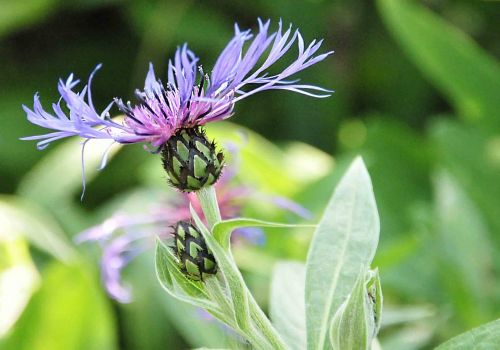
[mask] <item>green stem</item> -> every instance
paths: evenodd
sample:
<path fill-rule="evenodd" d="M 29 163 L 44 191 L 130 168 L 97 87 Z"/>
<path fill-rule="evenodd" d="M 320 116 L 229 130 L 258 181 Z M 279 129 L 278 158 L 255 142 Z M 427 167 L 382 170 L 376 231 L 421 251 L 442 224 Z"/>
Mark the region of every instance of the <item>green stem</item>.
<path fill-rule="evenodd" d="M 228 296 L 223 289 L 220 281 L 216 278 L 210 278 L 205 281 L 210 296 L 221 306 L 223 315 L 231 315 L 231 319 L 220 319 L 229 326 L 233 328 L 242 338 L 246 338 L 258 349 L 270 349 L 272 347 L 264 336 L 259 333 L 261 333 L 259 329 L 240 329 L 234 321 L 234 312 L 228 300 Z"/>
<path fill-rule="evenodd" d="M 263 334 L 267 340 L 272 346 L 272 349 L 288 349 L 275 329 L 272 325 L 270 321 L 260 307 L 253 297 L 247 289 L 249 296 L 249 305 L 250 309 L 251 317 L 253 321 L 257 327 Z"/>
<path fill-rule="evenodd" d="M 221 217 L 216 194 L 215 190 L 215 186 L 208 186 L 210 187 L 205 187 L 196 192 L 198 198 L 202 208 L 204 214 L 207 221 L 209 230 L 212 231 L 213 226 L 217 223 L 221 221 Z"/>
<path fill-rule="evenodd" d="M 231 311 L 231 306 L 227 295 L 223 290 L 221 286 L 221 283 L 218 278 L 210 278 L 205 281 L 207 288 L 207 289 L 210 294 L 210 296 L 216 300 L 218 304 L 222 307 L 223 311 L 227 313 L 229 311 Z M 231 312 L 228 313 L 231 314 Z"/>
<path fill-rule="evenodd" d="M 254 329 L 243 330 L 248 338 L 256 348 L 265 349 L 271 348 L 278 350 L 283 350 L 287 348 L 268 318 L 260 308 L 245 284 L 244 291 L 248 297 L 251 318 L 253 325 L 260 334 L 255 334 Z M 196 193 L 210 230 L 211 232 L 214 225 L 221 221 L 222 221 L 216 195 L 214 186 L 213 186 L 203 188 Z M 241 272 L 235 271 L 239 274 Z"/>

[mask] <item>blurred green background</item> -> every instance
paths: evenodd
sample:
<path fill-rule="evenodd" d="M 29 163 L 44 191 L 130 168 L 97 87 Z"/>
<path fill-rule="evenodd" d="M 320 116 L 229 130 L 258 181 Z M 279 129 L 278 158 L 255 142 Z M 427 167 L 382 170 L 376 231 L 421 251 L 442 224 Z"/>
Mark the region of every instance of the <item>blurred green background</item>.
<path fill-rule="evenodd" d="M 115 96 L 133 100 L 134 89 L 142 87 L 148 63 L 152 61 L 160 74 L 177 45 L 188 42 L 208 71 L 222 48 L 232 35 L 233 22 L 255 29 L 257 17 L 294 23 L 306 39 L 325 38 L 324 51 L 335 49 L 336 55 L 300 74 L 301 80 L 336 90 L 328 99 L 315 99 L 278 91 L 256 95 L 238 104 L 232 122 L 210 126 L 209 133 L 220 141 L 239 138 L 238 131 L 246 126 L 249 142 L 242 148 L 240 180 L 266 193 L 289 196 L 319 216 L 339 176 L 353 155 L 362 154 L 370 170 L 381 218 L 381 240 L 375 263 L 380 269 L 385 297 L 384 325 L 379 338 L 384 349 L 427 349 L 459 333 L 500 316 L 500 69 L 499 2 L 454 0 L 302 1 L 122 1 L 0 0 L 0 193 L 0 265 L 0 348 L 13 349 L 180 349 L 201 346 L 226 346 L 233 336 L 188 307 L 171 301 L 156 285 L 150 252 L 134 262 L 125 273 L 134 290 L 135 302 L 123 306 L 109 299 L 102 290 L 98 269 L 99 250 L 91 245 L 75 246 L 71 237 L 125 205 L 134 212 L 153 200 L 155 191 L 168 192 L 157 158 L 143 151 L 139 145 L 120 148 L 104 172 L 95 172 L 100 160 L 99 150 L 90 150 L 87 158 L 88 190 L 82 203 L 78 139 L 60 142 L 39 153 L 32 142 L 19 141 L 19 137 L 41 133 L 41 129 L 28 123 L 20 104 L 31 105 L 34 92 L 39 91 L 46 106 L 58 99 L 56 82 L 72 73 L 85 80 L 97 63 L 104 63 L 93 84 L 94 102 L 102 108 Z M 269 232 L 265 247 L 240 246 L 235 255 L 259 301 L 266 307 L 270 268 L 276 259 L 305 259 L 310 232 Z M 246 214 L 269 220 L 301 221 L 278 210 L 263 210 L 255 203 L 248 203 Z"/>

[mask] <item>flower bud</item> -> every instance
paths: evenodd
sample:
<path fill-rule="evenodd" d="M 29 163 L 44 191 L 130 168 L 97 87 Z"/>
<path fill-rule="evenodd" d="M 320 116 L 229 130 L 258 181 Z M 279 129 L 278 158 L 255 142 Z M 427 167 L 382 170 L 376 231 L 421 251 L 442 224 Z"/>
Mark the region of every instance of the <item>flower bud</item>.
<path fill-rule="evenodd" d="M 336 312 L 332 320 L 330 327 L 330 339 L 331 345 L 334 350 L 360 350 L 372 348 L 372 343 L 376 336 L 380 327 L 382 304 L 382 293 L 379 276 L 377 270 L 369 270 L 359 275 L 350 295 L 339 308 Z"/>
<path fill-rule="evenodd" d="M 162 156 L 163 166 L 169 177 L 169 183 L 174 187 L 182 191 L 187 192 L 196 191 L 206 186 L 213 185 L 219 178 L 222 170 L 224 157 L 223 152 L 217 152 L 215 143 L 208 140 L 203 129 L 199 127 L 181 129 L 165 143 L 162 149 Z"/>
<path fill-rule="evenodd" d="M 174 250 L 179 260 L 181 271 L 188 277 L 194 280 L 203 280 L 208 277 L 215 275 L 217 271 L 217 265 L 214 257 L 211 251 L 209 250 L 203 237 L 196 227 L 190 223 L 185 221 L 179 221 L 174 228 Z"/>

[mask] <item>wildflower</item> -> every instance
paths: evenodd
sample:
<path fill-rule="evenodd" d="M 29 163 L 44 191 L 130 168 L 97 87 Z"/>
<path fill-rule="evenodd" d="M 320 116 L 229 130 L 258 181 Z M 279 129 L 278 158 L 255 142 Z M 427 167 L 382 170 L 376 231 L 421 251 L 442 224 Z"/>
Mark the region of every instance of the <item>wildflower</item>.
<path fill-rule="evenodd" d="M 185 44 L 177 49 L 173 61 L 169 61 L 166 85 L 157 79 L 152 65 L 150 65 L 143 91 L 135 91 L 139 102 L 136 106 L 117 98 L 99 113 L 93 105 L 91 93 L 92 79 L 100 64 L 91 74 L 87 84 L 80 93 L 73 90 L 78 82 L 71 74 L 66 81 L 60 80 L 58 87 L 62 99 L 52 106 L 54 114 L 44 110 L 36 93 L 33 110 L 23 106 L 30 122 L 55 131 L 47 134 L 28 137 L 24 140 L 40 140 L 37 145 L 42 150 L 53 141 L 70 136 L 79 136 L 86 139 L 83 144 L 92 139 L 107 139 L 120 144 L 141 143 L 150 144 L 152 153 L 162 151 L 166 170 L 173 185 L 184 191 L 191 191 L 214 183 L 220 174 L 223 161 L 222 154 L 212 149 L 203 132 L 194 131 L 208 123 L 226 119 L 233 115 L 235 103 L 258 92 L 269 90 L 286 90 L 316 97 L 327 97 L 331 91 L 315 86 L 301 83 L 297 80 L 287 80 L 293 75 L 323 60 L 333 52 L 315 55 L 323 42 L 314 40 L 306 47 L 298 30 L 293 31 L 291 26 L 284 32 L 280 21 L 276 32 L 269 33 L 270 20 L 264 23 L 259 19 L 259 31 L 255 36 L 248 30 L 242 30 L 235 24 L 235 34 L 219 56 L 210 74 L 206 74 L 198 63 L 199 59 Z M 269 69 L 289 51 L 294 43 L 298 43 L 298 57 L 278 74 L 270 74 Z M 109 111 L 114 103 L 126 116 L 122 122 L 112 120 Z M 175 135 L 186 138 L 190 148 L 187 155 L 179 139 L 172 139 Z M 65 102 L 68 112 L 63 111 L 61 101 Z M 192 135 L 203 141 L 194 143 Z"/>
<path fill-rule="evenodd" d="M 170 227 L 177 222 L 190 220 L 191 216 L 189 208 L 190 204 L 204 222 L 205 221 L 200 203 L 194 193 L 179 193 L 175 199 L 163 200 L 159 203 L 152 203 L 150 207 L 144 210 L 145 214 L 138 213 L 134 214 L 116 213 L 100 224 L 86 230 L 76 237 L 77 244 L 87 241 L 97 241 L 102 247 L 101 270 L 103 283 L 109 295 L 119 302 L 129 302 L 131 298 L 131 291 L 122 281 L 121 273 L 128 263 L 138 255 L 152 248 L 154 243 L 154 239 L 158 236 L 163 239 L 169 239 L 172 233 Z M 280 207 L 304 217 L 308 216 L 307 210 L 292 201 L 279 197 L 272 197 L 261 195 L 249 187 L 233 185 L 232 181 L 235 174 L 235 167 L 228 167 L 215 186 L 222 219 L 229 219 L 237 217 L 241 214 L 243 202 L 253 197 L 270 201 Z M 266 241 L 263 232 L 257 228 L 240 228 L 235 231 L 232 236 L 233 241 L 254 244 L 262 244 Z"/>

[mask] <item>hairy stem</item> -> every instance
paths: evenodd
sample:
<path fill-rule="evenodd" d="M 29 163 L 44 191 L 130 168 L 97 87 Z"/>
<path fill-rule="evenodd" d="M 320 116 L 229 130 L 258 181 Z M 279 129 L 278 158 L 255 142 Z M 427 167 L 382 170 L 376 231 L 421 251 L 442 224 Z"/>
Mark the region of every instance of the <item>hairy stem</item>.
<path fill-rule="evenodd" d="M 247 294 L 249 302 L 250 311 L 250 315 L 252 322 L 250 329 L 242 329 L 248 340 L 250 340 L 255 348 L 260 349 L 268 349 L 285 350 L 286 346 L 269 320 L 260 308 L 248 289 L 245 285 L 241 292 Z M 221 217 L 216 195 L 214 186 L 210 186 L 202 189 L 196 192 L 198 198 L 209 228 L 212 232 L 214 225 L 221 221 Z M 236 273 L 240 274 L 239 270 L 235 267 Z M 219 289 L 216 294 L 222 293 Z M 233 256 L 228 251 L 228 256 Z"/>
<path fill-rule="evenodd" d="M 207 221 L 209 230 L 212 231 L 213 226 L 217 223 L 221 221 L 221 217 L 214 185 L 209 187 L 205 187 L 196 192 L 197 196 L 202 208 L 204 214 Z"/>

